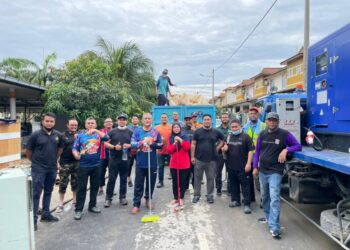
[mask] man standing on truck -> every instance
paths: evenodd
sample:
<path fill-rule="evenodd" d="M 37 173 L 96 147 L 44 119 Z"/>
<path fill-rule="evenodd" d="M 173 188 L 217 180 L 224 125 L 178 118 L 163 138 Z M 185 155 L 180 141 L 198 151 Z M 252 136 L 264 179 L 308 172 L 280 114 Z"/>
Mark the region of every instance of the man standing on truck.
<path fill-rule="evenodd" d="M 261 132 L 266 129 L 266 124 L 259 119 L 259 109 L 256 107 L 251 107 L 248 114 L 249 116 L 249 121 L 245 124 L 243 128 L 243 132 L 249 135 L 253 142 L 254 147 L 256 147 L 257 139 L 260 133 Z M 250 194 L 251 202 L 255 202 L 255 195 L 254 180 L 252 175 L 252 171 L 251 171 L 247 173 L 248 179 L 249 177 L 250 189 Z"/>
<path fill-rule="evenodd" d="M 157 186 L 157 188 L 162 188 L 164 185 L 164 170 L 166 159 L 169 163 L 169 155 L 167 150 L 167 146 L 169 142 L 169 138 L 170 138 L 172 132 L 172 128 L 170 124 L 168 124 L 168 118 L 167 114 L 163 113 L 160 118 L 161 122 L 162 123 L 154 128 L 160 133 L 162 140 L 163 144 L 163 148 L 158 150 L 157 151 L 158 174 L 158 178 L 159 182 Z"/>
<path fill-rule="evenodd" d="M 69 181 L 70 179 L 71 189 L 73 193 L 73 204 L 76 204 L 77 175 L 78 161 L 74 157 L 72 153 L 73 144 L 76 137 L 77 136 L 78 122 L 76 119 L 72 118 L 67 121 L 67 129 L 62 135 L 64 145 L 63 152 L 60 157 L 58 167 L 59 165 L 59 175 L 60 179 L 59 190 L 59 203 L 56 212 L 62 212 L 64 207 L 64 198 Z"/>
<path fill-rule="evenodd" d="M 194 133 L 191 145 L 191 162 L 195 165 L 194 174 L 194 197 L 191 203 L 196 203 L 200 200 L 201 192 L 201 184 L 204 172 L 205 172 L 207 181 L 207 203 L 214 203 L 214 199 L 213 195 L 214 191 L 214 180 L 216 171 L 216 167 L 217 155 L 219 150 L 223 145 L 224 136 L 221 132 L 214 128 L 212 128 L 212 116 L 206 113 L 203 117 L 203 127 L 196 130 Z"/>
<path fill-rule="evenodd" d="M 215 180 L 217 192 L 217 195 L 221 195 L 222 193 L 222 172 L 225 162 L 221 149 L 220 148 L 218 155 L 217 164 L 217 168 Z M 229 133 L 230 129 L 229 126 L 229 122 L 230 118 L 229 117 L 229 113 L 225 112 L 224 111 L 221 115 L 221 125 L 217 128 L 226 138 Z"/>
<path fill-rule="evenodd" d="M 33 186 L 33 204 L 34 226 L 34 230 L 37 230 L 38 211 L 40 198 L 42 191 L 44 190 L 43 198 L 42 200 L 43 206 L 41 218 L 41 222 L 57 222 L 59 219 L 50 213 L 50 207 L 51 197 L 57 174 L 57 159 L 62 154 L 63 148 L 63 141 L 60 133 L 54 129 L 56 118 L 55 114 L 51 113 L 47 113 L 43 115 L 41 123 L 41 129 L 31 134 L 26 146 L 26 156 L 31 162 L 31 171 Z"/>
<path fill-rule="evenodd" d="M 166 69 L 164 69 L 161 76 L 160 75 L 156 83 L 156 95 L 158 99 L 158 105 L 161 106 L 169 105 L 168 97 L 168 93 L 172 96 L 171 92 L 170 91 L 169 85 L 171 86 L 175 86 L 171 81 L 169 77 L 168 76 L 168 70 Z"/>
<path fill-rule="evenodd" d="M 262 204 L 265 216 L 265 217 L 259 219 L 259 223 L 268 223 L 272 237 L 276 238 L 280 238 L 280 196 L 281 183 L 283 175 L 284 165 L 288 153 L 292 153 L 297 151 L 301 151 L 301 146 L 294 136 L 289 132 L 283 129 L 279 128 L 279 115 L 274 112 L 268 113 L 266 118 L 267 130 L 262 131 L 258 137 L 256 147 L 256 151 L 254 156 L 253 169 L 253 176 L 259 176 Z"/>

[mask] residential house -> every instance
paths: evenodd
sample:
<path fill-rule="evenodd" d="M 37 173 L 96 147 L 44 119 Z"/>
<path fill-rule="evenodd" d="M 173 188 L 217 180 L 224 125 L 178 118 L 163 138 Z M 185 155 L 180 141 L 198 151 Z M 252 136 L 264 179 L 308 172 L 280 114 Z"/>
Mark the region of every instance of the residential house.
<path fill-rule="evenodd" d="M 289 89 L 293 89 L 295 88 L 297 84 L 303 84 L 305 89 L 307 87 L 304 85 L 303 76 L 304 69 L 303 58 L 303 48 L 301 48 L 297 54 L 281 62 L 281 65 L 285 65 L 286 66 L 287 76 L 287 84 L 286 88 Z"/>
<path fill-rule="evenodd" d="M 268 93 L 267 88 L 269 84 L 268 81 L 267 77 L 271 75 L 276 73 L 282 69 L 280 68 L 263 68 L 261 72 L 255 76 L 253 78 L 255 82 L 254 83 L 254 98 L 258 98 L 263 96 L 267 94 Z"/>
<path fill-rule="evenodd" d="M 284 67 L 275 73 L 268 76 L 266 78 L 268 84 L 267 89 L 267 93 L 271 93 L 283 91 L 283 90 L 287 89 L 287 67 Z"/>

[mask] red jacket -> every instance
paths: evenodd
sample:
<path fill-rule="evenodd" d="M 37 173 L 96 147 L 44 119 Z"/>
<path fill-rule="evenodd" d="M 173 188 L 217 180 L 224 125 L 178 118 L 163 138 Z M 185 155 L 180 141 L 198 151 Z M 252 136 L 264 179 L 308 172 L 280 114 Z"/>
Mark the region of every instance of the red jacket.
<path fill-rule="evenodd" d="M 190 145 L 191 145 L 189 141 L 184 141 L 181 143 L 181 147 L 179 151 L 176 151 L 176 147 L 172 144 L 168 143 L 168 144 L 167 148 L 168 152 L 171 156 L 169 167 L 175 169 L 189 169 L 190 167 L 190 160 L 189 155 Z"/>

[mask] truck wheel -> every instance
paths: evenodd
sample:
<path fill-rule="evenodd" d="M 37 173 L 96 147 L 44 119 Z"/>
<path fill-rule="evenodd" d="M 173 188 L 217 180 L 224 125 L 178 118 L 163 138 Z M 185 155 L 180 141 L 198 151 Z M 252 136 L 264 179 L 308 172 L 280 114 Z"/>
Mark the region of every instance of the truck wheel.
<path fill-rule="evenodd" d="M 320 224 L 323 229 L 335 237 L 339 239 L 340 237 L 340 231 L 338 218 L 336 215 L 336 209 L 328 209 L 330 210 L 325 210 L 321 212 Z M 350 211 L 348 210 L 347 210 L 342 213 L 343 238 L 345 241 L 350 234 L 350 228 L 345 229 L 350 222 Z"/>

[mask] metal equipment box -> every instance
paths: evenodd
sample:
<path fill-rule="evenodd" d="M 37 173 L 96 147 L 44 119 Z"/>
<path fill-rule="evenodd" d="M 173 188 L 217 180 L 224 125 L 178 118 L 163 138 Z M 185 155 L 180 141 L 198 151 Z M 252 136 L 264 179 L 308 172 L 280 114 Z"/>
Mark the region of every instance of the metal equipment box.
<path fill-rule="evenodd" d="M 343 135 L 350 132 L 350 96 L 349 98 L 350 83 L 350 23 L 315 44 L 309 48 L 308 69 L 308 84 L 307 88 L 308 94 L 308 127 L 318 124 L 327 124 L 328 128 L 314 128 L 314 132 L 333 134 L 342 133 Z"/>
<path fill-rule="evenodd" d="M 4 169 L 0 170 L 0 191 L 1 189 L 0 198 L 0 249 L 32 250 L 35 249 L 33 216 L 32 193 L 32 189 L 31 178 L 25 170 L 17 168 L 18 169 Z"/>

